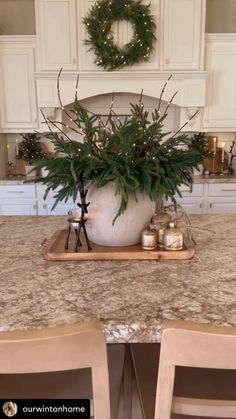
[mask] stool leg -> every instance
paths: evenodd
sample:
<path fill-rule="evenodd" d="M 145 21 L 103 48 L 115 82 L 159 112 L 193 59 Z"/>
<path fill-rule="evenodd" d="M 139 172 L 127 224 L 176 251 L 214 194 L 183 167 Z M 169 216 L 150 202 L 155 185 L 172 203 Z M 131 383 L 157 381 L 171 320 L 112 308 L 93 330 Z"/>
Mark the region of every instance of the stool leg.
<path fill-rule="evenodd" d="M 71 225 L 69 222 L 67 230 L 65 245 L 64 247 L 67 251 L 68 250 L 69 240 L 71 229 Z"/>
<path fill-rule="evenodd" d="M 126 344 L 125 347 L 125 352 L 124 373 L 123 379 L 124 391 L 124 419 L 128 419 L 132 418 L 132 377 L 133 379 L 132 370 L 133 366 L 131 353 L 130 344 Z"/>

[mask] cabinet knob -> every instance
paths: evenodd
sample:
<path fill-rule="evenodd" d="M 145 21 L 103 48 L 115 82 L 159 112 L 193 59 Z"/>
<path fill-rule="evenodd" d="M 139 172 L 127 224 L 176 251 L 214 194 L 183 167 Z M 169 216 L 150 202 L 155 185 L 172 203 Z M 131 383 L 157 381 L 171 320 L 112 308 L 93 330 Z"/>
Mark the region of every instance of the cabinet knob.
<path fill-rule="evenodd" d="M 47 204 L 43 204 L 43 208 L 46 209 L 47 209 Z"/>
<path fill-rule="evenodd" d="M 204 202 L 201 202 L 199 205 L 199 206 L 201 209 L 204 208 Z"/>
<path fill-rule="evenodd" d="M 211 208 L 215 207 L 214 206 L 214 203 L 210 203 L 209 206 Z"/>

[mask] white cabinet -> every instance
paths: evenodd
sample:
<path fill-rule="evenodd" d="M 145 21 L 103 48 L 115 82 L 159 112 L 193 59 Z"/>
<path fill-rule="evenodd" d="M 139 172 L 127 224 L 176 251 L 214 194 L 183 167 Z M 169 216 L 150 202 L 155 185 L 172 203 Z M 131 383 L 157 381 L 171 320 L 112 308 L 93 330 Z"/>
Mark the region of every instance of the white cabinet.
<path fill-rule="evenodd" d="M 37 215 L 37 202 L 36 198 L 35 185 L 11 185 L 0 185 L 0 215 Z"/>
<path fill-rule="evenodd" d="M 205 0 L 162 0 L 162 4 L 164 12 L 164 30 L 163 55 L 163 68 L 166 70 L 197 70 L 202 68 L 203 62 L 203 58 L 202 54 L 203 50 L 204 35 L 205 29 Z"/>
<path fill-rule="evenodd" d="M 190 193 L 189 189 L 184 186 L 180 188 L 182 194 L 182 198 L 177 196 L 175 197 L 177 201 L 189 214 L 218 213 L 236 213 L 236 183 L 205 183 L 203 184 L 194 184 L 193 186 L 192 193 Z"/>
<path fill-rule="evenodd" d="M 236 34 L 208 34 L 206 40 L 206 69 L 209 73 L 209 79 L 207 85 L 207 93 L 206 106 L 204 110 L 203 121 L 203 130 L 208 131 L 216 130 L 219 131 L 236 130 Z"/>
<path fill-rule="evenodd" d="M 78 3 L 78 16 L 77 20 L 78 34 L 78 40 L 80 59 L 81 66 L 80 69 L 84 71 L 102 71 L 102 69 L 95 64 L 95 54 L 91 49 L 90 45 L 86 45 L 84 41 L 89 38 L 84 25 L 82 23 L 83 17 L 87 16 L 91 7 L 95 4 L 95 0 L 80 0 Z M 146 5 L 150 4 L 151 14 L 156 18 L 156 36 L 157 40 L 154 46 L 154 50 L 150 57 L 149 61 L 144 61 L 131 67 L 124 67 L 124 72 L 130 69 L 135 70 L 153 70 L 159 68 L 160 44 L 160 0 L 143 0 L 142 4 Z M 126 21 L 121 21 L 119 22 L 115 22 L 112 26 L 112 30 L 115 44 L 122 48 L 126 44 L 131 40 L 134 35 L 132 25 Z"/>
<path fill-rule="evenodd" d="M 36 90 L 34 76 L 34 57 L 35 37 L 20 37 L 2 36 L 0 39 L 0 132 L 6 132 L 33 131 L 38 125 L 36 99 Z"/>
<path fill-rule="evenodd" d="M 77 46 L 76 39 L 77 35 L 76 24 L 76 0 L 41 0 L 35 2 L 36 12 L 36 30 L 38 45 L 38 62 L 39 70 L 53 70 L 58 71 L 62 66 L 64 70 L 77 70 Z"/>
<path fill-rule="evenodd" d="M 0 185 L 0 215 L 62 215 L 66 216 L 69 210 L 77 207 L 72 198 L 65 202 L 60 202 L 52 212 L 51 209 L 55 201 L 54 195 L 56 194 L 56 191 L 50 191 L 45 201 L 44 196 L 46 189 L 44 185 L 38 183 L 36 184 L 28 184 L 14 185 L 10 184 Z M 224 213 L 236 213 L 236 182 L 234 183 L 197 183 L 193 184 L 192 193 L 189 188 L 183 185 L 180 189 L 183 197 L 175 196 L 177 201 L 189 214 Z M 170 204 L 171 202 L 166 203 Z"/>
<path fill-rule="evenodd" d="M 175 196 L 177 202 L 185 209 L 187 213 L 192 214 L 200 214 L 206 212 L 204 196 L 204 185 L 202 184 L 193 184 L 192 190 L 191 192 L 189 187 L 185 186 L 180 187 L 180 191 L 183 197 Z"/>
<path fill-rule="evenodd" d="M 236 183 L 222 183 L 218 184 L 208 184 L 208 213 L 236 213 Z"/>
<path fill-rule="evenodd" d="M 66 202 L 59 202 L 55 209 L 52 212 L 51 209 L 55 201 L 54 196 L 56 192 L 50 191 L 45 201 L 44 196 L 46 188 L 43 184 L 21 184 L 19 185 L 5 184 L 0 186 L 0 215 L 67 215 L 69 210 L 77 206 L 76 205 L 71 198 Z"/>
<path fill-rule="evenodd" d="M 76 207 L 76 203 L 73 202 L 72 198 L 68 199 L 68 201 L 66 202 L 59 202 L 55 208 L 56 209 L 52 210 L 53 205 L 55 201 L 54 195 L 56 194 L 56 191 L 50 191 L 45 200 L 44 201 L 44 196 L 46 189 L 47 188 L 43 185 L 37 184 L 37 188 L 38 210 L 38 215 L 67 215 L 69 210 L 75 207 Z"/>

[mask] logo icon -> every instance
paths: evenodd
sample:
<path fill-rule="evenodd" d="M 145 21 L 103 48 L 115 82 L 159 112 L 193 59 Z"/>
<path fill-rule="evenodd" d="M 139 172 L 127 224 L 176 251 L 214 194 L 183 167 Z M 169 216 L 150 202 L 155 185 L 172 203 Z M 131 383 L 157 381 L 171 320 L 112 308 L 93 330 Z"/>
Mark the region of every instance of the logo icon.
<path fill-rule="evenodd" d="M 15 403 L 11 401 L 8 401 L 4 403 L 2 409 L 4 414 L 8 417 L 12 417 L 16 415 L 17 413 L 18 408 L 16 403 Z"/>

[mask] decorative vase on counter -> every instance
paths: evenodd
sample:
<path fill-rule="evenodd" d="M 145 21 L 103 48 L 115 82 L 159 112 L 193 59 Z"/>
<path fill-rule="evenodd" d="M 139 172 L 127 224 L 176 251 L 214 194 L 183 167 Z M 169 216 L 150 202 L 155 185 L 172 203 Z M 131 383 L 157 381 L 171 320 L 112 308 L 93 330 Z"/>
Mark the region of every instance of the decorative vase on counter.
<path fill-rule="evenodd" d="M 25 173 L 26 177 L 30 177 L 35 178 L 36 176 L 36 170 L 35 166 L 31 165 L 25 165 Z"/>
<path fill-rule="evenodd" d="M 145 193 L 137 192 L 137 201 L 133 195 L 129 196 L 128 206 L 126 211 L 116 219 L 114 226 L 112 223 L 115 216 L 120 205 L 120 195 L 115 195 L 115 185 L 111 182 L 102 188 L 97 188 L 93 186 L 90 186 L 88 192 L 87 201 L 91 203 L 88 208 L 88 221 L 86 226 L 90 242 L 106 246 L 127 246 L 136 244 L 141 241 L 141 232 L 149 221 L 154 212 L 155 206 L 155 202 L 150 200 L 150 199 Z"/>

